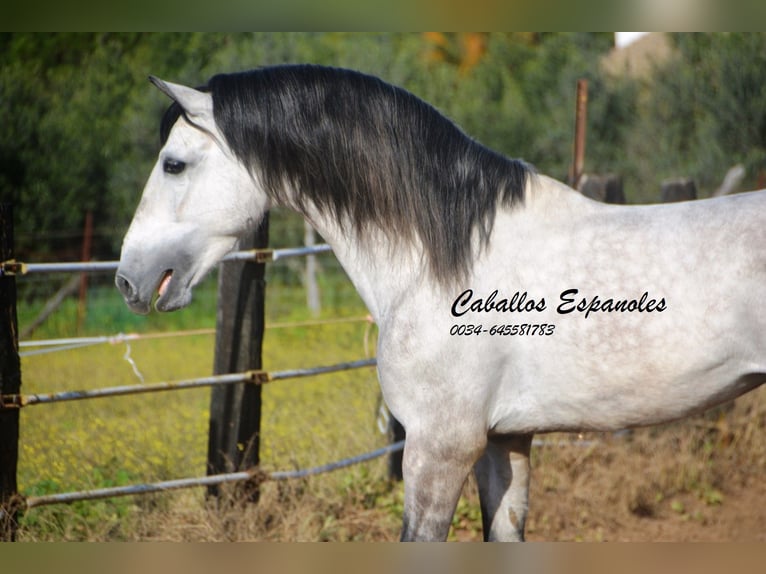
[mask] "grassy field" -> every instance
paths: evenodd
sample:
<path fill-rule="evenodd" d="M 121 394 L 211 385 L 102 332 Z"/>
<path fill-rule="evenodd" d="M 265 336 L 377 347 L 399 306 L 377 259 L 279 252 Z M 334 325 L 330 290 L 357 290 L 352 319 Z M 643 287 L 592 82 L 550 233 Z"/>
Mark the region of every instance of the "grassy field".
<path fill-rule="evenodd" d="M 206 461 L 209 389 L 201 389 L 30 407 L 22 411 L 19 479 L 21 492 L 26 496 L 203 475 Z M 265 471 L 302 468 L 369 451 L 387 443 L 375 424 L 380 400 L 374 368 L 272 383 L 264 388 L 261 457 Z M 100 345 L 22 358 L 23 393 L 40 393 L 140 383 L 129 358 L 147 383 L 209 375 L 212 371 L 214 334 Z M 322 284 L 324 312 L 317 325 L 289 327 L 296 322 L 314 322 L 306 309 L 301 287 L 269 285 L 267 331 L 264 346 L 264 366 L 271 371 L 353 360 L 374 354 L 375 329 L 365 320 L 366 310 L 349 285 L 340 277 L 336 283 Z M 25 514 L 20 535 L 22 540 L 119 540 L 198 537 L 179 528 L 177 533 L 155 534 L 152 516 L 162 525 L 174 508 L 195 509 L 203 522 L 211 519 L 201 489 L 147 497 L 123 498 L 32 509 Z M 215 327 L 215 277 L 202 285 L 191 308 L 181 313 L 140 317 L 128 314 L 114 289 L 93 290 L 83 335 L 170 331 Z M 368 482 L 384 492 L 385 460 L 325 477 L 289 485 L 265 485 L 263 499 L 268 500 L 270 487 L 280 497 L 293 488 L 312 498 L 326 498 L 329 492 L 345 493 L 350 482 Z M 33 338 L 75 336 L 76 307 L 73 302 L 62 307 Z M 34 316 L 39 305 L 20 306 L 20 329 Z M 332 521 L 321 517 L 323 531 L 334 532 Z M 311 522 L 303 510 L 301 520 Z"/>
<path fill-rule="evenodd" d="M 627 436 L 588 434 L 582 437 L 595 443 L 578 442 L 577 435 L 542 436 L 549 444 L 533 448 L 533 472 L 528 534 L 530 540 L 766 540 L 763 475 L 766 468 L 766 393 L 761 389 L 706 415 L 662 427 L 638 430 Z M 87 540 L 92 541 L 136 540 L 205 541 L 221 540 L 338 541 L 355 540 L 386 541 L 398 538 L 402 506 L 402 486 L 386 480 L 386 460 L 380 460 L 306 480 L 264 484 L 259 504 L 241 503 L 231 488 L 219 505 L 206 501 L 201 489 L 35 508 L 24 514 L 18 538 L 27 541 Z M 205 474 L 209 392 L 205 389 L 30 407 L 22 411 L 19 480 L 22 493 L 28 496 Z M 379 392 L 373 368 L 267 385 L 263 391 L 262 466 L 267 471 L 313 466 L 377 448 L 387 442 L 376 426 Z M 213 360 L 212 334 L 102 345 L 23 358 L 23 393 L 38 393 L 139 383 L 126 352 L 147 383 L 210 374 Z M 280 325 L 309 319 L 301 287 L 271 279 L 267 299 L 268 315 L 263 365 L 270 370 L 310 366 L 361 358 L 374 349 L 375 330 L 363 321 L 286 328 Z M 201 287 L 191 308 L 180 313 L 139 318 L 129 314 L 113 289 L 94 290 L 83 334 L 172 331 L 215 326 L 215 279 Z M 323 284 L 323 319 L 362 317 L 367 313 L 349 285 L 338 277 Z M 453 522 L 452 540 L 480 540 L 480 515 L 475 486 L 469 478 Z M 77 313 L 74 304 L 63 307 L 34 337 L 72 336 Z M 35 314 L 35 306 L 20 306 L 20 327 Z"/>

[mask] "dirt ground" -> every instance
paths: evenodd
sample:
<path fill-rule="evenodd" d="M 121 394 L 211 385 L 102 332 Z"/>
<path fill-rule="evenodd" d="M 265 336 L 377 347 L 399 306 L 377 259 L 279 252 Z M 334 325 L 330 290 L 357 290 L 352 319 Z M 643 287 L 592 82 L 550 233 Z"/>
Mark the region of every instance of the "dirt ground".
<path fill-rule="evenodd" d="M 766 389 L 762 388 L 711 412 L 666 426 L 636 430 L 627 436 L 597 434 L 581 437 L 597 441 L 591 446 L 577 447 L 577 438 L 570 435 L 555 437 L 575 442 L 569 446 L 544 446 L 534 450 L 527 537 L 531 541 L 639 541 L 708 542 L 713 541 L 766 542 L 766 434 Z"/>
<path fill-rule="evenodd" d="M 527 541 L 579 541 L 668 542 L 766 542 L 766 485 L 761 477 L 753 476 L 724 487 L 723 502 L 711 506 L 695 494 L 687 493 L 674 496 L 672 503 L 661 504 L 649 515 L 643 515 L 639 512 L 625 512 L 619 508 L 614 508 L 609 498 L 592 492 L 587 503 L 583 504 L 581 498 L 575 494 L 556 493 L 553 497 L 534 487 L 527 532 Z M 604 481 L 610 476 L 617 481 L 621 480 L 616 472 L 605 473 Z"/>
<path fill-rule="evenodd" d="M 766 388 L 762 388 L 713 411 L 661 427 L 653 427 L 620 434 L 603 433 L 547 435 L 536 437 L 546 443 L 532 449 L 532 477 L 526 533 L 528 541 L 645 542 L 766 542 L 766 434 Z M 381 486 L 379 482 L 350 482 L 339 492 L 336 488 L 323 495 L 316 478 L 309 483 L 266 490 L 261 503 L 235 519 L 240 526 L 233 530 L 211 522 L 208 514 L 201 527 L 186 517 L 175 517 L 170 523 L 186 526 L 169 534 L 166 520 L 158 530 L 144 532 L 139 539 L 326 541 L 397 541 L 402 523 L 393 509 L 401 503 L 401 484 Z M 482 540 L 481 523 L 476 485 L 470 477 L 458 506 L 449 540 L 470 542 Z"/>

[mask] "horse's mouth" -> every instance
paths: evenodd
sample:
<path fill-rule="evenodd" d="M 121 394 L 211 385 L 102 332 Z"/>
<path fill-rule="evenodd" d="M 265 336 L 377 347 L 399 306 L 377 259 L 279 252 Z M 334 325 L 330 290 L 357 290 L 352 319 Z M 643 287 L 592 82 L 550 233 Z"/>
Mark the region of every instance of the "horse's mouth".
<path fill-rule="evenodd" d="M 190 301 L 190 295 L 189 290 L 184 288 L 182 277 L 174 277 L 174 269 L 169 269 L 163 272 L 157 285 L 156 291 L 158 296 L 155 303 L 155 310 L 162 312 L 167 312 L 179 309 L 187 305 Z"/>
<path fill-rule="evenodd" d="M 160 298 L 166 293 L 171 280 L 173 274 L 173 270 L 169 269 L 164 272 L 159 283 L 157 291 Z"/>

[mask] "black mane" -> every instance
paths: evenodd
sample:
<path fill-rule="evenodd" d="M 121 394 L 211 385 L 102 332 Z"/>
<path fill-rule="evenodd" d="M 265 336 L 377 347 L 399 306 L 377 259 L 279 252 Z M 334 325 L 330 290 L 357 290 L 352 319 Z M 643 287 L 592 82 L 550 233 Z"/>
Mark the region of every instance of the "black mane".
<path fill-rule="evenodd" d="M 216 123 L 236 156 L 256 175 L 272 198 L 281 203 L 287 202 L 287 191 L 295 190 L 291 204 L 300 211 L 307 200 L 351 227 L 362 241 L 367 230 L 376 227 L 397 241 L 419 241 L 433 276 L 444 285 L 466 277 L 472 265 L 474 232 L 484 245 L 489 240 L 498 204 L 509 206 L 523 200 L 526 181 L 532 171 L 524 162 L 507 158 L 475 142 L 438 111 L 410 93 L 371 76 L 347 70 L 309 65 L 291 65 L 264 68 L 242 73 L 215 75 L 204 89 L 211 91 Z M 176 104 L 163 119 L 162 136 L 164 140 L 181 111 Z"/>

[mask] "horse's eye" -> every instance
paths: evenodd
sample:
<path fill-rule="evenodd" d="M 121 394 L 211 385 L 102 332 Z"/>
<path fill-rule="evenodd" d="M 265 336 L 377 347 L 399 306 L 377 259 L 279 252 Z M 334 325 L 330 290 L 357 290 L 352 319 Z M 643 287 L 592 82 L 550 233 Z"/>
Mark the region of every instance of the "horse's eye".
<path fill-rule="evenodd" d="M 182 161 L 170 159 L 166 159 L 163 163 L 163 169 L 165 173 L 172 174 L 179 174 L 185 170 L 186 163 Z"/>

